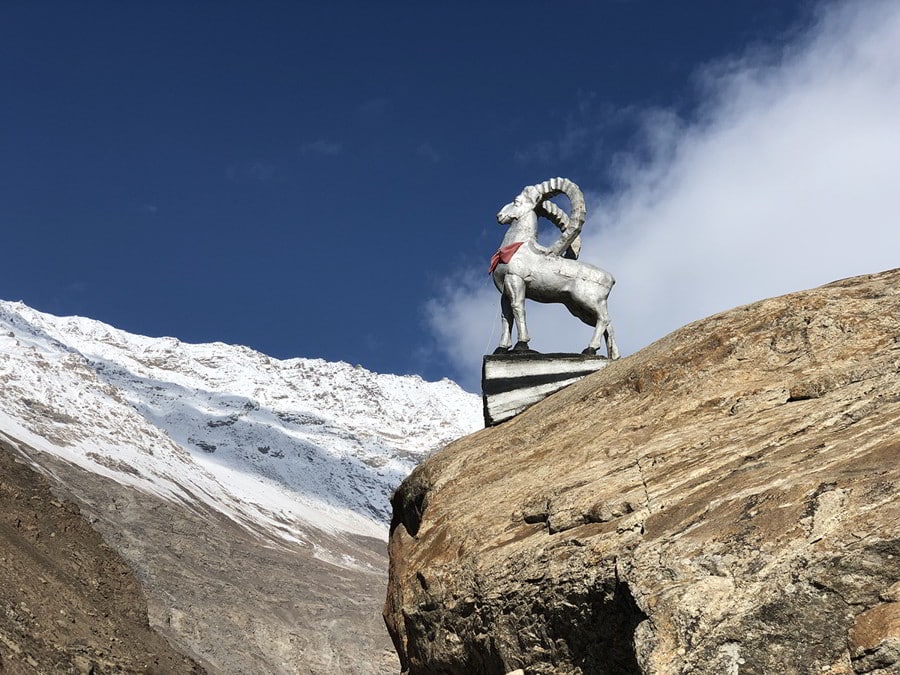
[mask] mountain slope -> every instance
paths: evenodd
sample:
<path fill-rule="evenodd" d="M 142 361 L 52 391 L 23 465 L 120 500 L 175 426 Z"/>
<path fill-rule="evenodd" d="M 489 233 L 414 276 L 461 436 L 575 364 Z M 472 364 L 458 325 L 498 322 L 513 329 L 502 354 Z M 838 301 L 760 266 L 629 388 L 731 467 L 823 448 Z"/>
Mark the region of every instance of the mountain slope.
<path fill-rule="evenodd" d="M 380 375 L 347 364 L 305 359 L 276 360 L 244 347 L 221 344 L 191 345 L 169 338 L 144 338 L 81 317 L 59 318 L 37 312 L 19 303 L 0 302 L 0 426 L 33 445 L 100 474 L 171 499 L 199 499 L 236 520 L 302 541 L 304 527 L 381 537 L 386 532 L 389 493 L 427 452 L 481 426 L 478 400 L 447 380 L 431 384 L 416 377 Z"/>
<path fill-rule="evenodd" d="M 200 668 L 175 652 L 165 640 L 148 626 L 146 601 L 132 572 L 80 515 L 77 505 L 55 499 L 46 480 L 18 459 L 16 449 L 0 440 L 0 615 L 0 673 L 50 673 L 92 672 L 137 672 L 200 673 Z"/>
<path fill-rule="evenodd" d="M 480 400 L 447 381 L 428 383 L 418 378 L 375 374 L 347 364 L 304 359 L 278 361 L 243 347 L 220 344 L 189 345 L 170 338 L 144 338 L 81 317 L 59 318 L 37 312 L 19 303 L 0 302 L 0 439 L 45 474 L 57 493 L 76 502 L 98 531 L 126 559 L 145 588 L 151 623 L 181 649 L 216 672 L 383 673 L 397 670 L 377 609 L 386 583 L 384 544 L 389 493 L 418 460 L 448 441 L 481 426 Z"/>

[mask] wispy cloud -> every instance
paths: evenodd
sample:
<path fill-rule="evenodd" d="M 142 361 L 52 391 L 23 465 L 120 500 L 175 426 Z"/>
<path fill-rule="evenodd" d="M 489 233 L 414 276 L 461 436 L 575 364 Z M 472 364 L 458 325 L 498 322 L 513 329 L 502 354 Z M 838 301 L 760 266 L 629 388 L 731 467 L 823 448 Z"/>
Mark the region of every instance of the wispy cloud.
<path fill-rule="evenodd" d="M 252 160 L 232 163 L 226 168 L 225 173 L 226 177 L 229 181 L 241 183 L 254 182 L 267 182 L 273 179 L 276 174 L 276 166 L 269 162 L 261 160 Z"/>
<path fill-rule="evenodd" d="M 578 159 L 593 165 L 601 158 L 604 148 L 602 138 L 609 133 L 633 133 L 635 127 L 634 120 L 635 110 L 628 108 L 615 108 L 611 105 L 598 102 L 596 93 L 582 90 L 577 92 L 575 104 L 566 114 L 559 131 L 555 136 L 528 143 L 516 149 L 513 154 L 515 160 L 524 164 L 547 164 Z"/>
<path fill-rule="evenodd" d="M 382 97 L 377 97 L 366 100 L 357 107 L 357 115 L 362 118 L 369 120 L 381 118 L 389 112 L 391 107 L 391 103 L 389 99 Z"/>
<path fill-rule="evenodd" d="M 897 188 L 900 159 L 900 4 L 867 2 L 831 5 L 808 30 L 783 49 L 747 54 L 711 65 L 701 73 L 706 101 L 699 116 L 686 121 L 670 111 L 649 111 L 643 115 L 643 142 L 633 155 L 617 157 L 613 167 L 616 189 L 612 194 L 592 195 L 593 209 L 585 226 L 582 258 L 610 270 L 619 279 L 609 301 L 621 348 L 627 355 L 689 321 L 753 300 L 822 284 L 839 278 L 893 268 L 900 263 L 900 192 Z M 458 377 L 467 387 L 476 388 L 481 354 L 496 341 L 499 296 L 481 268 L 461 271 L 425 309 L 437 345 L 457 368 Z M 565 315 L 565 309 L 528 303 L 532 346 L 543 351 L 579 351 L 586 343 L 591 330 Z M 497 195 L 499 204 L 512 195 Z"/>
<path fill-rule="evenodd" d="M 433 163 L 441 162 L 442 156 L 430 142 L 426 141 L 418 146 L 416 151 L 419 156 Z"/>
<path fill-rule="evenodd" d="M 325 139 L 318 139 L 313 141 L 308 142 L 301 144 L 301 154 L 306 155 L 314 154 L 328 156 L 335 156 L 340 154 L 343 150 L 343 145 L 341 142 Z"/>

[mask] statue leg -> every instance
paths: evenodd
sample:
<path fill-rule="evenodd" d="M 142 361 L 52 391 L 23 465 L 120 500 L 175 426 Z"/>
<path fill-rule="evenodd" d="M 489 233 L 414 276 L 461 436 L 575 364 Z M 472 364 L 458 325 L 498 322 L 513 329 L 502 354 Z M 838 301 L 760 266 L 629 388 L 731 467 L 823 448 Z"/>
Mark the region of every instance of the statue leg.
<path fill-rule="evenodd" d="M 525 300 L 525 283 L 523 279 L 517 275 L 507 274 L 504 280 L 504 296 L 508 298 L 510 303 L 515 323 L 517 334 L 517 342 L 514 349 L 521 350 L 528 350 L 529 337 L 526 324 L 524 304 Z"/>
<path fill-rule="evenodd" d="M 594 356 L 605 338 L 606 342 L 608 358 L 612 360 L 619 358 L 618 349 L 615 342 L 613 329 L 609 317 L 606 299 L 604 299 L 598 304 L 597 315 L 597 321 L 593 335 L 588 347 L 582 353 Z"/>
<path fill-rule="evenodd" d="M 605 333 L 605 337 L 608 356 L 609 360 L 615 360 L 619 358 L 619 352 L 615 340 L 613 327 L 610 321 L 607 326 Z"/>
<path fill-rule="evenodd" d="M 512 306 L 509 299 L 505 293 L 501 297 L 501 337 L 499 345 L 494 352 L 495 354 L 504 353 L 509 350 L 512 343 L 512 327 L 514 319 Z"/>

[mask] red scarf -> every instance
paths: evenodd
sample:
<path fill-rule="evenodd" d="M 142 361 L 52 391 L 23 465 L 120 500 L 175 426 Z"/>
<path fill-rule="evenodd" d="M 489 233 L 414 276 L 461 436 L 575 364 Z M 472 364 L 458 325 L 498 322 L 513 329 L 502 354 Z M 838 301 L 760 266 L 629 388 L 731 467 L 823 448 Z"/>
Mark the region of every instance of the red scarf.
<path fill-rule="evenodd" d="M 517 242 L 507 246 L 499 248 L 496 253 L 492 256 L 489 270 L 489 274 L 493 273 L 497 266 L 501 263 L 508 264 L 515 253 L 524 242 Z"/>

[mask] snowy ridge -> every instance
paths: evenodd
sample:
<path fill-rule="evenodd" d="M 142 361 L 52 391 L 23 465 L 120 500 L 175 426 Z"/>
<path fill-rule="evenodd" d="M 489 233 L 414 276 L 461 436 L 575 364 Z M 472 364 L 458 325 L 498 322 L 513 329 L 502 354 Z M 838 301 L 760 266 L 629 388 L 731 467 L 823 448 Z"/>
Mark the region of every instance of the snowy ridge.
<path fill-rule="evenodd" d="M 447 380 L 426 382 L 416 376 L 381 375 L 348 364 L 312 359 L 276 360 L 246 347 L 221 344 L 185 344 L 173 338 L 151 338 L 130 334 L 94 320 L 77 317 L 60 318 L 33 310 L 23 304 L 0 301 L 0 432 L 107 477 L 169 499 L 203 503 L 237 521 L 292 541 L 305 542 L 310 530 L 385 538 L 390 492 L 424 455 L 482 426 L 480 399 Z"/>

